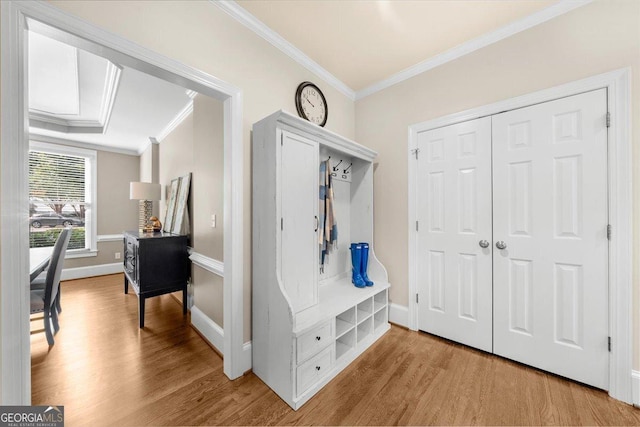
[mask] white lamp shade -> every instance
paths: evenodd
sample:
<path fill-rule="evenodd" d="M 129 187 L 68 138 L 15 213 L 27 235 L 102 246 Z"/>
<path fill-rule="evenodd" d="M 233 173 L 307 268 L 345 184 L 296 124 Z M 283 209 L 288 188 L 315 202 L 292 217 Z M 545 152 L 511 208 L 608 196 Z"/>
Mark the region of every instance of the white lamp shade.
<path fill-rule="evenodd" d="M 130 200 L 161 200 L 161 185 L 152 183 L 144 182 L 130 182 Z"/>

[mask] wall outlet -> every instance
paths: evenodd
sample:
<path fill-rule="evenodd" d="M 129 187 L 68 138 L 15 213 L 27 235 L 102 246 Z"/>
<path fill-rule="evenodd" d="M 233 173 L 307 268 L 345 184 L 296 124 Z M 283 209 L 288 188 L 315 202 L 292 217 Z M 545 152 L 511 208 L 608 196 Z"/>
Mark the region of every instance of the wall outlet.
<path fill-rule="evenodd" d="M 121 259 L 121 254 L 120 252 L 116 252 L 115 255 L 115 259 L 117 260 Z"/>
<path fill-rule="evenodd" d="M 216 214 L 212 214 L 211 219 L 211 226 L 212 228 L 216 228 Z"/>

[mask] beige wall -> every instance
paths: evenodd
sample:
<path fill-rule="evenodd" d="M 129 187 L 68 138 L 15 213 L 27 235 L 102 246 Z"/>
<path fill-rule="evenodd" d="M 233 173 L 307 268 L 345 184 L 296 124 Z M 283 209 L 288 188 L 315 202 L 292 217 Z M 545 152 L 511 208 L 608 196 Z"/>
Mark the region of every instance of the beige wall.
<path fill-rule="evenodd" d="M 250 132 L 252 124 L 279 109 L 295 112 L 294 95 L 297 85 L 304 80 L 314 81 L 323 91 L 329 104 L 329 119 L 325 127 L 348 138 L 354 138 L 354 105 L 352 101 L 257 35 L 240 24 L 208 1 L 177 1 L 133 2 L 51 1 L 54 5 L 70 13 L 155 51 L 215 76 L 240 88 L 243 93 L 244 185 L 244 329 L 245 341 L 250 339 L 250 315 L 251 253 Z"/>
<path fill-rule="evenodd" d="M 193 247 L 196 252 L 220 261 L 224 261 L 224 193 L 224 114 L 222 102 L 199 94 L 194 100 L 194 162 L 192 192 L 193 200 Z M 223 278 L 194 265 L 193 269 L 194 301 L 200 309 L 219 325 L 223 327 Z M 216 214 L 216 228 L 211 227 L 211 217 Z"/>
<path fill-rule="evenodd" d="M 223 195 L 224 173 L 224 145 L 223 132 L 224 126 L 223 105 L 220 101 L 199 94 L 194 100 L 193 112 L 160 143 L 159 170 L 159 178 L 163 188 L 167 188 L 173 178 L 192 172 L 190 203 L 191 245 L 194 251 L 216 260 L 223 261 L 223 237 L 224 233 L 223 220 L 224 202 Z M 223 327 L 223 279 L 197 266 L 193 265 L 192 274 L 194 304 L 205 314 Z M 216 214 L 216 228 L 211 228 L 211 217 Z M 163 218 L 166 207 L 166 199 L 162 204 Z"/>
<path fill-rule="evenodd" d="M 103 151 L 97 151 L 97 235 L 119 234 L 126 230 L 137 229 L 138 207 L 138 202 L 129 199 L 129 182 L 139 180 L 140 166 L 139 157 L 135 156 Z M 97 243 L 98 253 L 96 257 L 65 259 L 64 268 L 72 268 L 115 263 L 120 261 L 115 259 L 116 251 L 122 254 L 123 246 L 121 241 Z"/>
<path fill-rule="evenodd" d="M 192 189 L 193 209 L 193 247 L 196 252 L 220 261 L 224 261 L 223 246 L 224 229 L 223 225 L 224 201 L 224 117 L 223 104 L 219 101 L 206 96 L 198 95 L 194 100 L 193 120 L 194 124 L 194 148 Z M 216 214 L 216 228 L 211 228 L 211 217 Z"/>
<path fill-rule="evenodd" d="M 160 204 L 160 219 L 164 225 L 165 220 L 167 199 L 171 181 L 172 180 L 193 171 L 193 164 L 194 140 L 193 136 L 194 130 L 193 114 L 190 114 L 162 141 L 159 150 L 159 159 L 158 163 L 159 175 L 159 182 L 162 187 L 162 200 Z"/>
<path fill-rule="evenodd" d="M 375 245 L 376 253 L 388 270 L 392 286 L 390 297 L 393 302 L 406 306 L 408 301 L 407 242 L 407 139 L 409 125 L 521 95 L 624 67 L 632 67 L 634 85 L 633 94 L 633 142 L 634 188 L 640 188 L 639 159 L 640 118 L 637 113 L 640 109 L 640 31 L 640 2 L 633 0 L 610 0 L 595 2 L 459 59 L 434 69 L 356 102 L 356 140 L 378 151 L 379 155 L 375 176 Z M 638 262 L 634 261 L 634 337 L 640 335 L 639 316 Z M 637 257 L 639 247 L 638 218 L 640 214 L 639 198 L 634 197 L 634 253 Z M 640 354 L 636 338 L 634 364 L 636 369 L 640 367 Z"/>
<path fill-rule="evenodd" d="M 142 182 L 159 183 L 159 145 L 156 143 L 150 143 L 140 156 L 140 172 L 139 181 Z M 159 208 L 160 202 L 154 200 L 152 214 L 154 216 L 159 217 Z"/>

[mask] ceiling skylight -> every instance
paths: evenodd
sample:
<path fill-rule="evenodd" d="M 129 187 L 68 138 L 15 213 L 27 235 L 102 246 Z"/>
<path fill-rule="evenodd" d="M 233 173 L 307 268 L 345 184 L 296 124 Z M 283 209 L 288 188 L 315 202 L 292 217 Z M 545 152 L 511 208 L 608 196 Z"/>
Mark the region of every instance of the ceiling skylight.
<path fill-rule="evenodd" d="M 78 56 L 76 48 L 57 41 L 34 32 L 29 31 L 29 109 L 56 115 L 80 115 L 80 105 L 78 75 Z"/>

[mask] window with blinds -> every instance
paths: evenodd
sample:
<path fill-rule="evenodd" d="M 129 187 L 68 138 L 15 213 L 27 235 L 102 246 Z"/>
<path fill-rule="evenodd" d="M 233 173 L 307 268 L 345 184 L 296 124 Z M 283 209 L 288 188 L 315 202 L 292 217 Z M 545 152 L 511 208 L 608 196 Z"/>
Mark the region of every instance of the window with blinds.
<path fill-rule="evenodd" d="M 64 227 L 72 227 L 72 234 L 68 249 L 86 249 L 90 247 L 85 230 L 87 212 L 90 207 L 89 195 L 92 193 L 86 188 L 90 178 L 88 173 L 91 167 L 90 158 L 84 156 L 64 154 L 43 149 L 32 149 L 29 153 L 30 247 L 40 247 L 53 246 L 59 234 Z"/>

